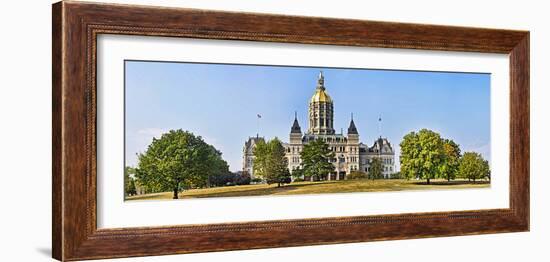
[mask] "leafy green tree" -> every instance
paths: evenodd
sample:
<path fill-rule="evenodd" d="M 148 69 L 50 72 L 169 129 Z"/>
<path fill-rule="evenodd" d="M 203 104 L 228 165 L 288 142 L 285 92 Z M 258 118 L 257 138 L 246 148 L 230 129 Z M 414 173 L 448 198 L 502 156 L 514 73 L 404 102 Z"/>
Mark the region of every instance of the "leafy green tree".
<path fill-rule="evenodd" d="M 269 167 L 269 160 L 271 152 L 267 143 L 263 140 L 258 140 L 253 150 L 254 159 L 253 166 L 254 177 L 261 178 L 265 180 L 268 175 L 269 170 L 268 165 Z"/>
<path fill-rule="evenodd" d="M 465 152 L 460 161 L 458 172 L 460 177 L 475 181 L 478 179 L 488 178 L 490 174 L 490 170 L 489 166 L 488 161 L 483 159 L 483 158 L 479 153 L 471 152 Z"/>
<path fill-rule="evenodd" d="M 127 196 L 131 196 L 137 194 L 135 183 L 135 179 L 131 176 L 134 176 L 136 171 L 135 168 L 130 167 L 126 166 L 128 167 L 125 167 L 124 176 L 124 181 L 125 195 Z"/>
<path fill-rule="evenodd" d="M 383 177 L 382 168 L 383 168 L 381 159 L 377 158 L 379 157 L 373 157 L 370 163 L 370 170 L 368 173 L 368 178 L 371 179 L 382 179 Z"/>
<path fill-rule="evenodd" d="M 205 143 L 200 136 L 195 136 L 192 132 L 180 130 L 171 130 L 167 133 L 163 134 L 159 139 L 153 138 L 152 143 L 148 147 L 146 152 L 138 155 L 139 163 L 136 171 L 136 175 L 141 185 L 166 191 L 170 190 L 173 191 L 173 198 L 177 200 L 179 191 L 183 189 L 207 186 L 210 176 L 223 173 L 228 172 L 228 164 L 221 158 L 221 153 L 212 146 Z"/>
<path fill-rule="evenodd" d="M 262 141 L 259 141 L 254 148 L 254 157 L 255 155 L 254 168 L 255 176 L 262 177 L 269 184 L 277 183 L 279 187 L 285 183 L 290 183 L 290 173 L 288 169 L 288 160 L 285 154 L 285 149 L 281 142 L 278 138 L 274 138 L 266 143 Z"/>
<path fill-rule="evenodd" d="M 420 161 L 418 161 L 420 154 L 419 142 L 418 133 L 412 132 L 403 137 L 403 139 L 400 145 L 401 152 L 400 157 L 400 166 L 401 177 L 405 179 L 418 178 L 420 170 Z"/>
<path fill-rule="evenodd" d="M 268 160 L 269 166 L 268 164 L 269 171 L 266 177 L 266 182 L 269 184 L 273 183 L 277 183 L 279 187 L 286 179 L 290 177 L 290 173 L 288 170 L 288 159 L 286 158 L 285 149 L 281 142 L 278 138 L 274 138 L 268 142 L 268 145 L 270 153 L 269 162 Z"/>
<path fill-rule="evenodd" d="M 460 163 L 461 151 L 458 144 L 456 144 L 453 140 L 445 139 L 443 141 L 443 154 L 444 152 L 443 158 L 439 167 L 439 173 L 441 178 L 445 178 L 449 181 L 456 178 L 456 174 L 458 173 L 458 168 Z"/>
<path fill-rule="evenodd" d="M 212 178 L 215 178 L 221 176 L 223 177 L 229 175 L 233 175 L 229 170 L 229 166 L 226 161 L 222 157 L 222 153 L 212 146 L 205 143 L 207 147 L 206 150 L 210 152 L 208 155 L 208 168 L 202 170 L 208 178 L 206 181 L 202 180 L 195 185 L 198 187 L 212 187 Z"/>
<path fill-rule="evenodd" d="M 300 153 L 303 161 L 302 164 L 305 176 L 314 177 L 318 179 L 326 177 L 329 173 L 334 172 L 334 168 L 333 164 L 328 161 L 334 158 L 334 153 L 329 147 L 327 143 L 320 139 L 315 140 L 310 142 L 304 146 L 302 152 Z"/>
<path fill-rule="evenodd" d="M 439 134 L 433 131 L 426 129 L 421 129 L 418 133 L 412 132 L 404 136 L 403 140 L 400 144 L 401 150 L 400 163 L 401 161 L 401 172 L 404 177 L 409 178 L 413 177 L 414 178 L 426 179 L 428 184 L 430 184 L 430 180 L 435 178 L 439 173 L 440 166 L 444 158 L 443 141 Z"/>
<path fill-rule="evenodd" d="M 278 187 L 279 187 L 283 184 L 290 184 L 292 180 L 291 178 L 291 174 L 287 167 L 281 174 L 281 175 L 277 177 L 277 181 L 276 182 L 278 183 Z"/>
<path fill-rule="evenodd" d="M 293 170 L 291 174 L 295 181 L 296 180 L 303 180 L 304 174 L 304 173 L 303 169 L 299 168 L 298 168 L 294 170 Z"/>

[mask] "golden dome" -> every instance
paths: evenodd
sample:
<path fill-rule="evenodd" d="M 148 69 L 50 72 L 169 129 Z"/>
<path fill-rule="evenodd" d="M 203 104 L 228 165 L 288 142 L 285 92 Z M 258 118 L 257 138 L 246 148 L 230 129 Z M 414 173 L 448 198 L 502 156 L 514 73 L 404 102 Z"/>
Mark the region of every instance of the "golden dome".
<path fill-rule="evenodd" d="M 319 102 L 325 102 L 332 103 L 332 99 L 331 98 L 325 91 L 325 90 L 318 88 L 313 95 L 310 100 L 310 103 Z"/>
<path fill-rule="evenodd" d="M 324 81 L 324 77 L 322 71 L 321 71 L 318 78 L 318 81 L 316 90 L 310 101 L 310 103 L 319 102 L 325 102 L 332 103 L 332 99 L 330 97 L 325 91 Z"/>

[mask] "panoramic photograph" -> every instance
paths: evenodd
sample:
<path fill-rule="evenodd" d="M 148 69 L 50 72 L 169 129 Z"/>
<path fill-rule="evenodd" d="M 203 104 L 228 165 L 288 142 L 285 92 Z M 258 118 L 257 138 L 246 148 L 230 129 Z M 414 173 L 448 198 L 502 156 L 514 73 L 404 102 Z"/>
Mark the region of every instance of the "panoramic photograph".
<path fill-rule="evenodd" d="M 424 190 L 447 190 L 489 188 L 491 183 L 490 74 L 475 73 L 283 66 L 125 60 L 125 144 L 124 197 L 126 201 L 258 196 Z"/>

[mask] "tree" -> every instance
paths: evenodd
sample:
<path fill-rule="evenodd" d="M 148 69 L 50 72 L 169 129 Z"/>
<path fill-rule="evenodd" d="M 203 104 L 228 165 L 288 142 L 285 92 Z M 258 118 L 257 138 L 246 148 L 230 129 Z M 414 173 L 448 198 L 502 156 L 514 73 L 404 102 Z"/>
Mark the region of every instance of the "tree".
<path fill-rule="evenodd" d="M 325 177 L 332 172 L 334 172 L 334 167 L 330 160 L 334 158 L 334 153 L 329 147 L 327 143 L 320 139 L 315 140 L 310 142 L 303 147 L 301 154 L 303 170 L 305 175 L 311 177 L 315 177 L 318 179 Z"/>
<path fill-rule="evenodd" d="M 303 169 L 299 168 L 298 168 L 294 170 L 293 170 L 291 175 L 294 179 L 294 181 L 303 181 L 304 173 Z"/>
<path fill-rule="evenodd" d="M 267 184 L 277 183 L 279 188 L 286 179 L 287 177 L 290 178 L 290 173 L 288 170 L 288 161 L 286 157 L 285 150 L 281 142 L 278 138 L 274 138 L 268 142 L 268 146 L 270 154 L 268 161 L 269 165 L 268 166 L 269 171 L 266 177 Z"/>
<path fill-rule="evenodd" d="M 445 178 L 449 181 L 456 178 L 456 176 L 458 169 L 460 163 L 461 151 L 458 144 L 456 144 L 453 140 L 445 139 L 443 141 L 443 151 L 444 155 L 440 166 L 439 167 L 439 173 L 441 178 Z"/>
<path fill-rule="evenodd" d="M 282 174 L 279 176 L 277 178 L 278 187 L 282 186 L 280 185 L 283 184 L 290 184 L 292 180 L 291 178 L 291 174 L 287 167 L 285 168 Z"/>
<path fill-rule="evenodd" d="M 489 177 L 490 171 L 488 161 L 483 159 L 483 158 L 479 153 L 471 152 L 465 152 L 460 161 L 458 172 L 460 177 L 464 178 L 468 178 L 470 180 L 476 181 L 476 179 L 481 179 Z"/>
<path fill-rule="evenodd" d="M 200 136 L 195 136 L 192 132 L 180 130 L 171 130 L 167 133 L 163 134 L 160 139 L 154 138 L 152 142 L 148 147 L 146 152 L 138 155 L 139 164 L 136 172 L 136 176 L 139 180 L 141 184 L 148 187 L 157 188 L 163 191 L 173 190 L 173 198 L 177 199 L 179 190 L 196 187 L 203 187 L 208 185 L 209 178 L 213 175 L 221 174 L 228 171 L 228 166 L 221 156 L 221 152 L 217 150 L 212 146 L 204 142 Z"/>
<path fill-rule="evenodd" d="M 208 168 L 203 170 L 208 178 L 206 181 L 201 181 L 201 183 L 196 186 L 205 187 L 203 186 L 209 187 L 213 186 L 212 179 L 216 179 L 218 177 L 222 177 L 233 176 L 233 174 L 229 171 L 229 167 L 226 161 L 221 157 L 223 154 L 214 147 L 210 145 L 207 145 L 210 153 L 208 157 Z"/>
<path fill-rule="evenodd" d="M 433 131 L 426 129 L 422 129 L 418 133 L 412 132 L 404 136 L 403 140 L 400 144 L 401 150 L 400 163 L 401 161 L 401 172 L 403 176 L 408 178 L 413 177 L 427 180 L 427 184 L 430 184 L 430 179 L 434 179 L 438 175 L 440 166 L 444 158 L 443 141 L 439 134 Z"/>
<path fill-rule="evenodd" d="M 403 137 L 403 139 L 400 145 L 401 152 L 400 157 L 400 163 L 401 165 L 400 170 L 402 178 L 408 179 L 413 178 L 419 178 L 420 163 L 417 159 L 419 158 L 420 152 L 418 140 L 418 133 L 412 132 Z"/>
<path fill-rule="evenodd" d="M 126 196 L 130 196 L 138 194 L 137 193 L 137 192 L 135 184 L 135 178 L 133 177 L 131 177 L 135 175 L 135 169 L 131 167 L 125 167 L 124 178 L 125 192 Z"/>
<path fill-rule="evenodd" d="M 265 179 L 265 181 L 269 184 L 277 183 L 279 188 L 283 183 L 290 183 L 290 173 L 288 169 L 288 161 L 285 154 L 285 149 L 281 142 L 278 138 L 274 138 L 266 143 L 262 141 L 259 141 L 254 148 L 254 154 L 255 158 L 254 165 L 255 176 L 259 176 Z"/>
<path fill-rule="evenodd" d="M 263 140 L 258 140 L 253 150 L 254 159 L 253 166 L 254 175 L 255 177 L 265 179 L 267 176 L 269 162 L 270 154 L 271 153 L 267 143 Z"/>
<path fill-rule="evenodd" d="M 368 173 L 368 178 L 371 179 L 382 179 L 383 177 L 382 168 L 383 168 L 381 160 L 377 157 L 373 157 L 370 163 L 370 170 Z"/>

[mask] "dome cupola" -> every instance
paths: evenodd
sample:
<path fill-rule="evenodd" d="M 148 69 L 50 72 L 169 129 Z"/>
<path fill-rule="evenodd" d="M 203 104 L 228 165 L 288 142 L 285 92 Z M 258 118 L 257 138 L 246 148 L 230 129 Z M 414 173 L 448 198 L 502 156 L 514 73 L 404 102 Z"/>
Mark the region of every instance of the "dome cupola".
<path fill-rule="evenodd" d="M 333 128 L 333 102 L 326 90 L 324 83 L 324 78 L 322 70 L 319 74 L 316 89 L 313 95 L 310 100 L 309 107 L 309 124 L 308 133 L 313 134 L 334 134 L 335 132 Z"/>
<path fill-rule="evenodd" d="M 332 103 L 332 99 L 331 98 L 326 91 L 324 84 L 324 77 L 322 71 L 319 74 L 317 86 L 314 95 L 310 98 L 310 103 L 317 102 L 325 102 Z"/>

